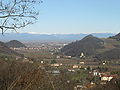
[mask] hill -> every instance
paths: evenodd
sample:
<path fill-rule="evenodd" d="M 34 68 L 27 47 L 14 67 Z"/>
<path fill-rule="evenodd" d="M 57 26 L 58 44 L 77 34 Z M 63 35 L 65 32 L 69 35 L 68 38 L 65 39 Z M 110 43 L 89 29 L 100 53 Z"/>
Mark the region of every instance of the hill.
<path fill-rule="evenodd" d="M 24 44 L 16 40 L 12 40 L 4 44 L 6 45 L 6 46 L 14 48 L 26 47 Z"/>
<path fill-rule="evenodd" d="M 74 42 L 71 43 L 63 47 L 61 50 L 62 53 L 69 56 L 81 56 L 79 55 L 83 52 L 85 55 L 86 56 L 95 55 L 97 49 L 101 49 L 105 47 L 102 46 L 104 45 L 104 41 L 98 38 L 93 36 L 94 35 L 89 35 L 85 37 L 81 40 Z"/>
<path fill-rule="evenodd" d="M 99 50 L 100 53 L 96 54 L 95 57 L 100 60 L 107 60 L 120 59 L 120 33 L 116 35 L 109 38 L 107 38 L 103 39 L 105 43 L 104 46 L 105 47 L 104 50 Z"/>
<path fill-rule="evenodd" d="M 6 44 L 0 41 L 0 54 L 10 55 L 23 56 L 23 55 L 16 52 L 12 50 L 5 45 Z"/>
<path fill-rule="evenodd" d="M 115 39 L 119 41 L 120 41 L 120 33 L 119 33 L 116 35 L 109 38 Z"/>
<path fill-rule="evenodd" d="M 106 51 L 100 54 L 98 54 L 94 57 L 100 60 L 107 60 L 120 59 L 120 48 L 116 48 L 112 49 L 108 51 Z"/>

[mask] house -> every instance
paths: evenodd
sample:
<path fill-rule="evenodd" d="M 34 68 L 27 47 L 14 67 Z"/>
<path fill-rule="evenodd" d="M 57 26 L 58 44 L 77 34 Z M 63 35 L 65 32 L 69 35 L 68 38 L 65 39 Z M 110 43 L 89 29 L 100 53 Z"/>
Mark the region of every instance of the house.
<path fill-rule="evenodd" d="M 71 56 L 63 56 L 66 58 L 71 59 L 73 57 Z"/>
<path fill-rule="evenodd" d="M 74 70 L 76 68 L 81 68 L 81 66 L 77 65 L 73 65 Z"/>
<path fill-rule="evenodd" d="M 51 66 L 56 67 L 62 66 L 62 63 L 59 64 L 57 63 L 53 64 L 51 64 Z"/>
<path fill-rule="evenodd" d="M 60 59 L 60 56 L 56 56 L 57 59 Z"/>
<path fill-rule="evenodd" d="M 75 70 L 73 69 L 68 69 L 69 72 L 75 72 Z"/>
<path fill-rule="evenodd" d="M 81 62 L 79 63 L 84 65 L 85 63 L 86 62 Z"/>
<path fill-rule="evenodd" d="M 16 60 L 20 59 L 22 57 L 16 56 Z"/>
<path fill-rule="evenodd" d="M 82 85 L 78 85 L 74 87 L 74 90 L 81 90 L 85 87 Z"/>
<path fill-rule="evenodd" d="M 117 77 L 117 75 L 101 75 L 101 81 L 111 81 L 112 79 Z"/>
<path fill-rule="evenodd" d="M 100 72 L 96 70 L 93 71 L 93 76 L 100 76 L 101 74 L 102 73 L 98 73 Z"/>
<path fill-rule="evenodd" d="M 59 75 L 60 73 L 60 71 L 58 70 L 54 70 L 50 72 L 54 75 Z"/>
<path fill-rule="evenodd" d="M 41 64 L 45 63 L 43 62 L 45 61 L 41 61 Z"/>
<path fill-rule="evenodd" d="M 74 88 L 74 90 L 83 90 L 84 89 L 85 90 L 86 89 L 85 86 L 81 85 L 76 85 Z"/>
<path fill-rule="evenodd" d="M 82 52 L 80 56 L 80 58 L 85 58 L 85 56 L 83 52 Z"/>

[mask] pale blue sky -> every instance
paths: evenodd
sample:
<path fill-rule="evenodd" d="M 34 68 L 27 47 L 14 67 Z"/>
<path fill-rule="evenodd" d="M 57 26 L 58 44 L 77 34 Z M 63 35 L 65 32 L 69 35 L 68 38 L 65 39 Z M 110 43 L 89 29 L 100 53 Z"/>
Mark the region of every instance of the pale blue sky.
<path fill-rule="evenodd" d="M 38 17 L 39 17 L 38 22 L 23 29 L 18 32 L 29 32 L 46 33 L 50 33 L 48 34 L 55 33 L 82 33 L 105 32 L 111 32 L 115 33 L 120 32 L 120 0 L 43 0 L 44 2 L 39 6 L 40 14 Z"/>

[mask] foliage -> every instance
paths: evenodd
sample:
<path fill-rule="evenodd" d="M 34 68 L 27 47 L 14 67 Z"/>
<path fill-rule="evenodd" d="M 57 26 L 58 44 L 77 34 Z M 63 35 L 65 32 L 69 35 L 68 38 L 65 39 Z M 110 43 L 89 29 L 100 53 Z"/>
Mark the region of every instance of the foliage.
<path fill-rule="evenodd" d="M 62 53 L 69 56 L 75 56 L 79 57 L 81 53 L 84 53 L 85 57 L 86 56 L 94 55 L 96 51 L 96 49 L 100 49 L 105 47 L 103 47 L 104 42 L 100 39 L 91 35 L 89 35 L 87 36 L 81 40 L 74 42 L 71 43 L 63 47 L 61 50 Z"/>
<path fill-rule="evenodd" d="M 14 55 L 19 56 L 23 56 L 23 54 L 20 54 L 12 50 L 5 45 L 5 43 L 1 42 L 0 43 L 0 53 L 7 55 Z"/>
<path fill-rule="evenodd" d="M 53 64 L 57 63 L 57 62 L 54 58 L 52 61 L 51 59 L 51 64 Z"/>
<path fill-rule="evenodd" d="M 96 55 L 95 58 L 102 60 L 102 59 L 107 60 L 120 59 L 120 48 L 114 48 L 114 49 L 107 51 L 104 52 Z"/>
<path fill-rule="evenodd" d="M 26 49 L 26 46 L 22 43 L 20 41 L 14 40 L 12 40 L 4 44 L 8 47 L 16 48 L 25 47 Z"/>
<path fill-rule="evenodd" d="M 94 87 L 90 89 L 87 90 L 120 90 L 120 79 L 112 79 L 111 81 L 104 85 L 99 85 L 101 84 L 94 86 L 96 87 Z"/>
<path fill-rule="evenodd" d="M 73 90 L 74 84 L 75 83 L 68 81 L 70 80 L 69 76 L 64 73 L 60 73 L 59 75 L 55 76 L 46 72 L 46 67 L 49 67 L 45 65 L 45 66 L 40 65 L 40 63 L 34 63 L 32 64 L 28 63 L 24 63 L 20 61 L 7 61 L 1 60 L 0 63 L 0 90 Z M 49 71 L 49 68 L 48 69 Z"/>

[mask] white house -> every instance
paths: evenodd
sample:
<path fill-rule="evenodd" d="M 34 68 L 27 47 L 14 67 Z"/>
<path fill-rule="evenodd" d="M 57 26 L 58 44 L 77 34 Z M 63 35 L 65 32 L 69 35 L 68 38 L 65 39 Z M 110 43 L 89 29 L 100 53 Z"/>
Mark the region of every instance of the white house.
<path fill-rule="evenodd" d="M 80 58 L 85 58 L 85 56 L 83 52 L 82 52 L 80 56 Z"/>
<path fill-rule="evenodd" d="M 102 76 L 101 77 L 101 81 L 110 81 L 115 77 L 117 76 L 115 75 L 104 75 Z"/>
<path fill-rule="evenodd" d="M 62 66 L 62 63 L 59 64 L 57 63 L 53 64 L 50 65 L 56 67 Z"/>
<path fill-rule="evenodd" d="M 102 74 L 100 73 L 96 70 L 94 70 L 93 73 L 94 76 L 100 76 Z"/>
<path fill-rule="evenodd" d="M 79 63 L 84 65 L 85 63 L 86 62 L 81 62 Z"/>

